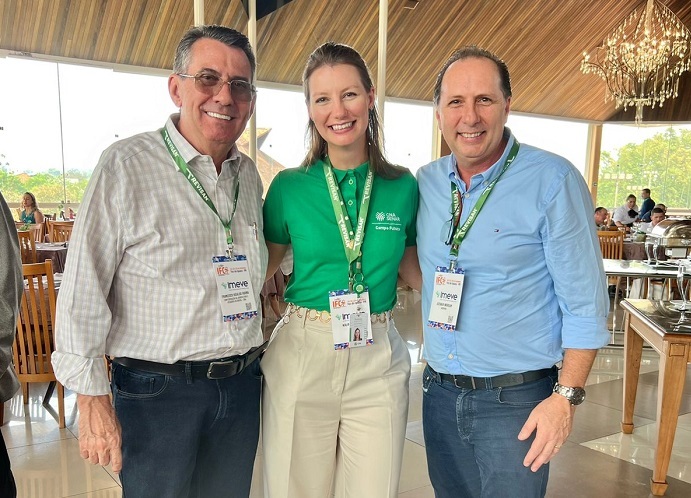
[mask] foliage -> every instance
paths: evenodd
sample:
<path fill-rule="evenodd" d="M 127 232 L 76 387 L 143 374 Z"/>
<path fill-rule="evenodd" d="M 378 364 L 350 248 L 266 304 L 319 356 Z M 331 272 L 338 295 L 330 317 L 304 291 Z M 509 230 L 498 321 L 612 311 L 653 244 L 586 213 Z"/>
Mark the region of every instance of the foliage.
<path fill-rule="evenodd" d="M 665 203 L 668 207 L 683 208 L 691 208 L 691 175 L 688 170 L 691 163 L 691 130 L 670 128 L 638 144 L 630 143 L 618 150 L 618 158 L 613 152 L 603 151 L 601 157 L 598 185 L 598 197 L 597 204 L 611 209 L 623 205 L 628 194 L 634 194 L 637 198 L 637 205 L 641 205 L 640 194 L 641 188 L 650 188 L 652 197 L 656 203 Z"/>
<path fill-rule="evenodd" d="M 19 202 L 24 192 L 29 191 L 34 194 L 40 207 L 42 203 L 60 203 L 68 200 L 75 204 L 81 202 L 91 173 L 75 170 L 68 171 L 63 182 L 63 176 L 61 171 L 54 169 L 33 175 L 22 173 L 15 174 L 8 172 L 7 167 L 0 167 L 0 190 L 8 203 Z"/>

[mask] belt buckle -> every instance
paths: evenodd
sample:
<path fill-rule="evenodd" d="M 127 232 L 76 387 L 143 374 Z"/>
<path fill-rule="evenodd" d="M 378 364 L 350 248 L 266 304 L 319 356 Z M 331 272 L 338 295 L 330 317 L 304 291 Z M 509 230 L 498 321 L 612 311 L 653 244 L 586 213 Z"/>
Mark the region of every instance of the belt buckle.
<path fill-rule="evenodd" d="M 210 362 L 207 372 L 207 378 L 211 380 L 217 380 L 229 377 L 236 374 L 243 369 L 244 365 L 242 365 L 244 358 L 243 359 L 223 361 L 219 362 Z M 234 364 L 240 364 L 239 368 L 232 374 L 223 376 L 214 375 L 213 371 L 215 366 L 228 366 Z"/>
<path fill-rule="evenodd" d="M 455 387 L 459 389 L 464 389 L 464 387 L 458 384 L 457 380 L 457 376 L 456 375 L 452 375 Z M 472 380 L 472 377 L 471 378 Z M 474 386 L 473 387 L 474 389 Z"/>

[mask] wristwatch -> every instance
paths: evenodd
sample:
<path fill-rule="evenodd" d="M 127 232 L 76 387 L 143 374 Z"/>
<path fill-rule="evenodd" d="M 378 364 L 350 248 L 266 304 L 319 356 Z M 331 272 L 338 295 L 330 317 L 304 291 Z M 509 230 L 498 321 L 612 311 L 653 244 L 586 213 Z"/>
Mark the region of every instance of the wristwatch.
<path fill-rule="evenodd" d="M 554 387 L 553 391 L 558 394 L 565 397 L 569 401 L 571 405 L 578 405 L 582 403 L 585 399 L 586 395 L 585 389 L 581 387 L 568 387 L 557 383 Z"/>

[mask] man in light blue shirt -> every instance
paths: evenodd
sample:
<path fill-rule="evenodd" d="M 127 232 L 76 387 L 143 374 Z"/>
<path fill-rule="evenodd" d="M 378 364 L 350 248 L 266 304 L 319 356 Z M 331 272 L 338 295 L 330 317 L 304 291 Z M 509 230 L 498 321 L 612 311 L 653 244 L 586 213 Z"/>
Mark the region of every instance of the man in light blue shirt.
<path fill-rule="evenodd" d="M 564 158 L 518 142 L 505 126 L 511 103 L 510 77 L 506 65 L 493 54 L 477 47 L 466 47 L 454 53 L 441 70 L 435 88 L 434 101 L 439 128 L 453 153 L 423 167 L 418 173 L 420 204 L 417 223 L 419 260 L 423 276 L 423 316 L 427 365 L 423 378 L 423 420 L 430 478 L 437 498 L 464 496 L 507 496 L 545 496 L 549 462 L 565 442 L 571 430 L 575 407 L 586 396 L 583 387 L 598 349 L 608 342 L 606 319 L 609 304 L 601 254 L 592 223 L 592 204 L 583 176 Z M 452 331 L 431 327 L 427 321 L 433 299 L 436 266 L 450 267 L 450 260 L 465 271 L 459 313 Z M 459 241 L 457 227 L 463 227 L 472 211 L 475 219 L 458 246 L 458 257 L 449 256 L 453 243 Z M 554 365 L 564 361 L 558 378 Z M 458 196 L 457 208 L 455 217 L 452 196 Z M 484 206 L 477 202 L 489 190 Z"/>

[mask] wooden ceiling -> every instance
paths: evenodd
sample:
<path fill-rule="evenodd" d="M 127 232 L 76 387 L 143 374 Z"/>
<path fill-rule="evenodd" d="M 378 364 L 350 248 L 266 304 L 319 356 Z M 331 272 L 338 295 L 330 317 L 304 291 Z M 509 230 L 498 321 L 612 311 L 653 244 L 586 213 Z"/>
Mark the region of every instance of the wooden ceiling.
<path fill-rule="evenodd" d="M 512 74 L 514 111 L 598 122 L 610 120 L 632 120 L 634 114 L 616 111 L 612 102 L 604 103 L 605 85 L 597 76 L 581 74 L 580 66 L 583 50 L 591 51 L 635 8 L 643 5 L 646 0 L 420 0 L 414 10 L 404 9 L 407 0 L 390 0 L 388 25 L 387 96 L 430 102 L 436 73 L 448 55 L 456 48 L 466 44 L 477 44 L 495 52 L 506 61 Z M 11 51 L 164 69 L 171 69 L 175 45 L 186 29 L 193 24 L 193 0 L 0 0 L 0 49 Z M 378 36 L 378 0 L 294 0 L 275 12 L 259 20 L 257 30 L 258 80 L 299 85 L 305 59 L 318 44 L 330 40 L 350 44 L 361 52 L 376 75 Z M 240 0 L 205 0 L 205 22 L 228 25 L 247 33 L 247 17 Z M 677 100 L 667 102 L 661 112 L 645 110 L 644 120 L 691 121 L 691 74 L 686 72 L 680 88 L 685 92 Z M 691 26 L 691 0 L 662 0 L 687 26 Z"/>

